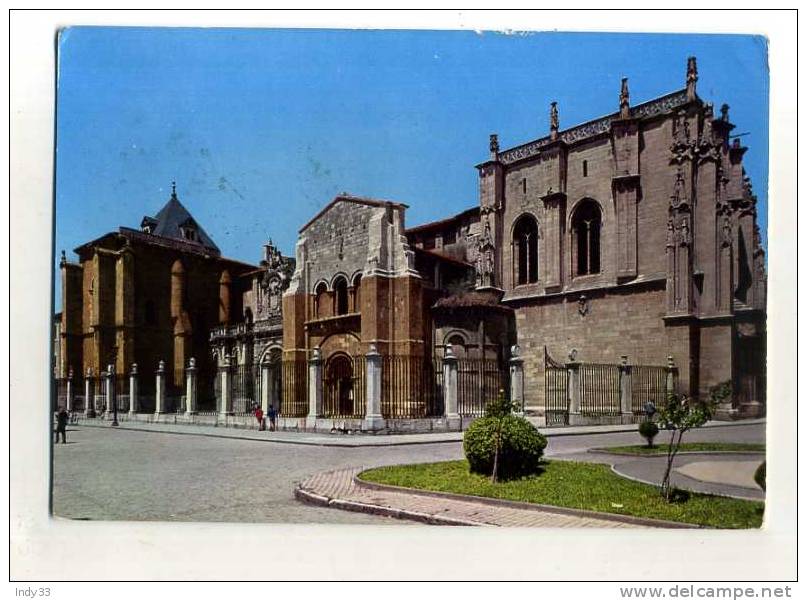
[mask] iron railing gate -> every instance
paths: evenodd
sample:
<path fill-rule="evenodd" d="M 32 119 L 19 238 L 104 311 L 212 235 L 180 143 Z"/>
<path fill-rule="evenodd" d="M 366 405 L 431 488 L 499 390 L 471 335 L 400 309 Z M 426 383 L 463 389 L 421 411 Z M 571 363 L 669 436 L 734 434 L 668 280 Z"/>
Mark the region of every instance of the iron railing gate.
<path fill-rule="evenodd" d="M 661 407 L 667 400 L 667 370 L 662 366 L 633 365 L 631 369 L 631 411 L 635 414 L 645 414 L 645 405 L 648 401 L 653 402 L 656 407 Z"/>
<path fill-rule="evenodd" d="M 476 416 L 483 415 L 487 402 L 496 399 L 500 394 L 509 395 L 509 372 L 495 359 L 471 359 L 463 358 L 457 360 L 457 391 L 458 413 L 464 416 Z"/>
<path fill-rule="evenodd" d="M 443 414 L 442 393 L 442 364 L 440 360 L 425 357 L 401 355 L 389 355 L 382 358 L 381 414 L 388 419 L 403 419 L 439 416 Z"/>
<path fill-rule="evenodd" d="M 308 398 L 308 366 L 306 360 L 282 360 L 281 385 L 280 415 L 284 417 L 304 417 L 309 413 Z"/>
<path fill-rule="evenodd" d="M 620 370 L 617 364 L 581 363 L 579 368 L 580 378 L 580 415 L 596 416 L 605 415 L 619 415 L 621 411 L 620 398 Z"/>
<path fill-rule="evenodd" d="M 569 413 L 568 372 L 565 366 L 553 360 L 545 349 L 545 359 L 544 363 L 545 375 L 545 417 L 547 426 L 556 425 L 569 425 Z"/>
<path fill-rule="evenodd" d="M 234 415 L 249 415 L 253 413 L 256 406 L 260 406 L 261 376 L 261 370 L 259 365 L 255 364 L 245 364 L 234 367 L 231 372 L 232 382 L 232 408 Z"/>
<path fill-rule="evenodd" d="M 352 357 L 343 353 L 338 353 L 328 358 L 324 366 L 323 385 L 323 403 L 322 412 L 325 417 L 338 418 L 363 418 L 365 414 L 366 378 L 366 359 L 360 355 Z"/>

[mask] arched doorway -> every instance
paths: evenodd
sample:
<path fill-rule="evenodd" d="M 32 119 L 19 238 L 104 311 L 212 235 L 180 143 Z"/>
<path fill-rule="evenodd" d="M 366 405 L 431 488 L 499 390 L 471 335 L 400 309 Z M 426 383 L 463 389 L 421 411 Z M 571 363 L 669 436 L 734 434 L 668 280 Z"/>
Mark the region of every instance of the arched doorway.
<path fill-rule="evenodd" d="M 354 380 L 353 361 L 349 356 L 343 353 L 337 353 L 329 358 L 326 365 L 324 388 L 324 408 L 326 416 L 351 416 L 355 414 L 354 403 L 354 392 L 353 388 Z"/>

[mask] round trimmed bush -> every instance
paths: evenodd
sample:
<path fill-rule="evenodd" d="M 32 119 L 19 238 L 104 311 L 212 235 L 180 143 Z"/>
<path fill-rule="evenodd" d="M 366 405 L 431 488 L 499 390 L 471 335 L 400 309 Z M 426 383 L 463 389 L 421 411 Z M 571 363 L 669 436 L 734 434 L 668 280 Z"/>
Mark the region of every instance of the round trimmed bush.
<path fill-rule="evenodd" d="M 649 420 L 640 422 L 638 430 L 641 436 L 647 440 L 648 447 L 652 447 L 654 438 L 658 435 L 659 429 L 656 423 Z"/>
<path fill-rule="evenodd" d="M 756 470 L 754 475 L 754 479 L 758 486 L 764 491 L 766 490 L 766 462 L 763 461 Z"/>
<path fill-rule="evenodd" d="M 501 447 L 499 457 L 498 478 L 502 480 L 514 479 L 538 473 L 541 468 L 541 460 L 548 440 L 525 418 L 509 415 L 501 418 Z M 493 417 L 483 417 L 474 421 L 465 433 L 463 441 L 464 453 L 469 463 L 471 472 L 489 476 L 493 469 L 496 436 L 498 425 L 498 419 Z"/>

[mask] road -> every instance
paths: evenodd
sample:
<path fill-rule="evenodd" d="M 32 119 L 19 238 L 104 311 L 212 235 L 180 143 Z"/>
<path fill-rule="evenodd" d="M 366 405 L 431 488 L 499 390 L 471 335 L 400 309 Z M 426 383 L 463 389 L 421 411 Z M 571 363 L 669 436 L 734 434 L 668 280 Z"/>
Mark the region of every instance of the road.
<path fill-rule="evenodd" d="M 462 459 L 462 447 L 460 442 L 358 448 L 324 447 L 91 427 L 78 425 L 69 427 L 67 444 L 54 446 L 53 509 L 55 515 L 72 519 L 250 522 L 390 524 L 390 518 L 304 505 L 293 499 L 293 489 L 297 483 L 318 472 L 335 468 Z M 641 443 L 636 432 L 550 437 L 547 456 L 595 460 L 594 455 L 580 456 L 590 447 Z M 686 441 L 764 442 L 764 424 L 703 429 L 689 433 Z"/>

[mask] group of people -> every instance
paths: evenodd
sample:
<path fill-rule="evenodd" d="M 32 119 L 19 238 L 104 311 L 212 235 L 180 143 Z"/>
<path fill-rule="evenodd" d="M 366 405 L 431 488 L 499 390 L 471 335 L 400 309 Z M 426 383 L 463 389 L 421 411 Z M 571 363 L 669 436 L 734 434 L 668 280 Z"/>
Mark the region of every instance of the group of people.
<path fill-rule="evenodd" d="M 266 429 L 266 422 L 264 418 L 264 414 L 261 406 L 256 403 L 253 406 L 253 413 L 258 423 L 258 429 L 262 431 Z M 273 405 L 270 406 L 267 412 L 267 416 L 269 420 L 269 431 L 276 431 L 277 427 L 276 423 L 277 417 L 277 411 Z"/>

